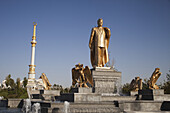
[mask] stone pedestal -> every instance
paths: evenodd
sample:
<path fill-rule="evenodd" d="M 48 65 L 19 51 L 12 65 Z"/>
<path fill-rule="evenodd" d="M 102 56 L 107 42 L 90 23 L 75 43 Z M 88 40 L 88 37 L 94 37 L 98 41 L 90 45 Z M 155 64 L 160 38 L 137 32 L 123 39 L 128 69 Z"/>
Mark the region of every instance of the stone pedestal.
<path fill-rule="evenodd" d="M 165 98 L 164 94 L 164 90 L 162 89 L 148 89 L 146 90 L 139 90 L 138 93 L 138 99 L 141 100 L 152 100 L 163 101 L 164 99 L 162 98 Z"/>
<path fill-rule="evenodd" d="M 78 103 L 76 102 L 90 102 L 88 103 L 93 102 L 100 102 L 101 100 L 101 94 L 89 93 L 63 93 L 62 95 L 61 93 L 60 100 L 61 101 L 65 101 Z"/>
<path fill-rule="evenodd" d="M 92 88 L 80 87 L 76 88 L 71 88 L 71 93 L 92 93 Z"/>
<path fill-rule="evenodd" d="M 134 96 L 138 95 L 138 91 L 130 91 L 130 96 Z"/>
<path fill-rule="evenodd" d="M 36 88 L 36 83 L 35 79 L 28 79 L 27 88 L 34 89 Z"/>
<path fill-rule="evenodd" d="M 51 100 L 49 101 L 54 100 L 56 99 L 54 98 L 60 96 L 60 90 L 32 90 L 30 91 L 31 99 L 36 99 L 47 100 Z"/>
<path fill-rule="evenodd" d="M 115 71 L 117 70 L 112 69 L 109 67 L 97 67 L 93 69 L 91 69 L 93 78 L 94 80 L 94 92 L 97 93 L 114 93 L 116 89 L 116 87 L 118 87 L 117 83 L 118 84 L 120 84 L 121 80 L 121 72 Z"/>

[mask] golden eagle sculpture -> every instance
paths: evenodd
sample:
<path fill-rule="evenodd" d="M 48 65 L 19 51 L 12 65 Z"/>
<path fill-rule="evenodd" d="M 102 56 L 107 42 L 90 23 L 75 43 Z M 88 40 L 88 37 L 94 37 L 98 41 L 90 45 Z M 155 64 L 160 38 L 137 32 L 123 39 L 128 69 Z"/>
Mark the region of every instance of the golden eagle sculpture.
<path fill-rule="evenodd" d="M 89 83 L 92 87 L 93 85 L 93 80 L 92 76 L 91 71 L 87 65 L 84 69 L 83 64 L 79 64 L 81 63 L 78 64 L 74 66 L 76 67 L 72 68 L 72 87 L 89 87 Z"/>
<path fill-rule="evenodd" d="M 142 79 L 139 77 L 134 77 L 136 78 L 132 80 L 130 84 L 130 89 L 131 91 L 135 91 L 142 90 Z"/>
<path fill-rule="evenodd" d="M 40 77 L 42 80 L 43 81 L 45 90 L 50 90 L 52 85 L 50 84 L 48 79 L 45 74 L 46 73 L 42 73 L 42 75 Z"/>
<path fill-rule="evenodd" d="M 152 74 L 152 77 L 151 75 L 149 82 L 148 80 L 149 89 L 159 89 L 159 88 L 156 84 L 156 83 L 158 79 L 162 73 L 160 72 L 160 68 L 155 68 L 155 70 Z"/>

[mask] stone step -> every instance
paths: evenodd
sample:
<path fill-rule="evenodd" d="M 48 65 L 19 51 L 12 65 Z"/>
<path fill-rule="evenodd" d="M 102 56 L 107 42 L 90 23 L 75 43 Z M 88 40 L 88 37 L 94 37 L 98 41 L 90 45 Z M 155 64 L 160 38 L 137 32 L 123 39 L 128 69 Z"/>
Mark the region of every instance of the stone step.
<path fill-rule="evenodd" d="M 124 111 L 124 113 L 170 113 L 170 111 L 155 111 L 151 112 L 141 111 Z"/>
<path fill-rule="evenodd" d="M 71 103 L 70 101 L 68 108 L 69 113 L 120 113 L 120 109 L 121 108 L 117 107 L 116 106 L 113 102 L 109 102 L 95 103 Z M 51 102 L 49 107 L 42 106 L 43 104 L 42 102 L 41 104 L 42 112 L 40 113 L 63 113 L 64 111 L 64 103 L 62 102 L 57 103 L 53 102 L 52 104 Z M 47 101 L 46 105 L 48 103 Z M 44 103 L 45 105 L 45 102 Z"/>
<path fill-rule="evenodd" d="M 91 108 L 85 107 L 87 108 L 69 108 L 67 112 L 70 113 L 121 113 L 119 109 L 120 108 L 114 107 L 99 107 Z M 41 113 L 64 113 L 65 110 L 62 108 L 42 108 L 41 111 Z"/>

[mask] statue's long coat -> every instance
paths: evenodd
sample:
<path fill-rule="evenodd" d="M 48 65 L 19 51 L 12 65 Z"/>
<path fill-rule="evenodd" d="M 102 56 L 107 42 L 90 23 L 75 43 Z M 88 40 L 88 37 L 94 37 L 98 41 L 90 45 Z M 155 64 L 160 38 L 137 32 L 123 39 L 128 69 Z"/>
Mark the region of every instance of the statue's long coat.
<path fill-rule="evenodd" d="M 99 37 L 96 36 L 97 31 L 96 33 L 96 29 L 99 29 L 96 27 L 92 29 L 91 35 L 89 43 L 89 46 L 91 46 L 91 52 L 89 53 L 91 53 L 90 57 L 91 59 L 91 63 L 93 67 L 97 64 L 95 64 L 97 61 L 96 62 L 97 58 L 97 57 L 99 53 L 98 52 L 98 42 L 97 44 L 95 40 Z M 109 60 L 108 49 L 110 37 L 111 36 L 110 29 L 106 27 L 103 27 L 105 32 L 105 38 L 104 36 L 105 40 L 104 38 L 105 42 L 104 53 L 104 57 L 105 65 Z"/>

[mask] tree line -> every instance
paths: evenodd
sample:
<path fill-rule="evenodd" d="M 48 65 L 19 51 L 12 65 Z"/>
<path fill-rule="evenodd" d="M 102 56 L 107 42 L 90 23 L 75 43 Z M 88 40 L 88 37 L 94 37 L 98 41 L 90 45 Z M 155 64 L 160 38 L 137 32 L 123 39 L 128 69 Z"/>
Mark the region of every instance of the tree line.
<path fill-rule="evenodd" d="M 27 92 L 26 88 L 27 82 L 28 81 L 26 77 L 24 77 L 24 79 L 21 85 L 20 78 L 17 78 L 15 83 L 14 79 L 11 78 L 11 74 L 10 74 L 6 77 L 5 81 L 5 84 L 2 84 L 0 90 L 0 96 L 2 96 L 7 99 L 10 98 L 28 98 Z"/>
<path fill-rule="evenodd" d="M 26 88 L 28 80 L 25 76 L 22 82 L 21 82 L 20 78 L 17 78 L 15 82 L 14 78 L 13 80 L 10 73 L 5 79 L 5 84 L 1 84 L 0 91 L 0 96 L 2 96 L 6 99 L 11 98 L 21 98 L 23 99 L 28 98 L 27 90 Z M 51 89 L 52 90 L 60 90 L 60 93 L 69 93 L 71 88 L 65 88 L 61 85 L 54 84 Z"/>

